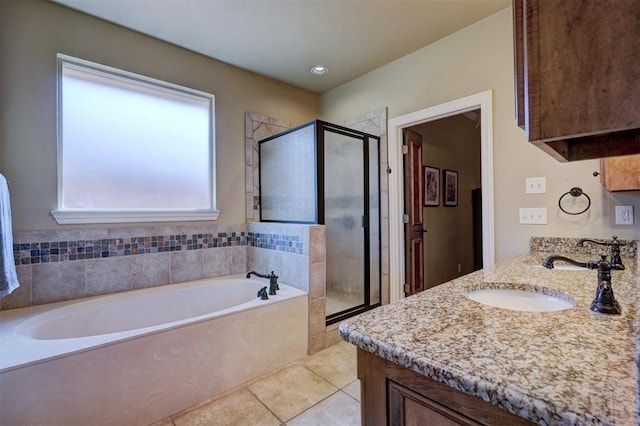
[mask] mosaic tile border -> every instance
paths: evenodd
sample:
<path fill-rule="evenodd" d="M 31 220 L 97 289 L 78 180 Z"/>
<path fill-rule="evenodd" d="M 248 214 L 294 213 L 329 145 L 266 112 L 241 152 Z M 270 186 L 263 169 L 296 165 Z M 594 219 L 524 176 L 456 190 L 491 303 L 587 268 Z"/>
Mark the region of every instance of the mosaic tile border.
<path fill-rule="evenodd" d="M 270 234 L 249 232 L 249 245 L 253 247 L 280 251 L 297 254 L 303 254 L 303 241 L 301 237 L 276 234 Z"/>
<path fill-rule="evenodd" d="M 228 232 L 193 234 L 189 235 L 143 236 L 138 237 L 64 241 L 52 241 L 29 243 L 17 243 L 13 245 L 14 259 L 15 266 L 24 265 L 94 259 L 168 252 L 235 246 L 249 246 L 298 254 L 303 254 L 303 243 L 300 237 L 283 235 L 247 232 L 241 232 Z"/>

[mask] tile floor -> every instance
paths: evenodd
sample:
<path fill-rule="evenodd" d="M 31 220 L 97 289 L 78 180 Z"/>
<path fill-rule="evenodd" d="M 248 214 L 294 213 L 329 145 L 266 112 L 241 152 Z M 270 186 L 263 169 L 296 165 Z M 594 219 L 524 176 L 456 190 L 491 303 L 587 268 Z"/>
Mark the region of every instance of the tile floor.
<path fill-rule="evenodd" d="M 356 377 L 356 346 L 342 342 L 320 352 L 287 365 L 276 371 L 230 391 L 216 398 L 197 405 L 154 424 L 154 426 L 198 426 L 202 425 L 249 426 L 314 426 L 321 425 L 344 426 L 360 426 L 360 384 Z"/>

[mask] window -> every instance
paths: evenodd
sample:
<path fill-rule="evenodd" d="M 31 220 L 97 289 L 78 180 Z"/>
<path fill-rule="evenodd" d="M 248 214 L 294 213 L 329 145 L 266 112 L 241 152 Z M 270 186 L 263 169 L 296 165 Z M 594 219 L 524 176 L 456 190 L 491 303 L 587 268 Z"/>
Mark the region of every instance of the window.
<path fill-rule="evenodd" d="M 215 220 L 218 214 L 215 203 L 215 148 L 214 135 L 215 99 L 213 95 L 124 71 L 59 54 L 58 59 L 58 208 L 51 213 L 59 224 Z"/>

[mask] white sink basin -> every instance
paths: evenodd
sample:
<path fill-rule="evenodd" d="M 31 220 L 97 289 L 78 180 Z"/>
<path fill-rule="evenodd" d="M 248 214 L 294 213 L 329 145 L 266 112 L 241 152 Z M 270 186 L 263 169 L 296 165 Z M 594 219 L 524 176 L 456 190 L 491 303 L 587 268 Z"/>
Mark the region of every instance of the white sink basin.
<path fill-rule="evenodd" d="M 527 291 L 511 289 L 479 289 L 467 293 L 467 297 L 475 301 L 489 306 L 519 311 L 525 311 L 546 312 L 564 310 L 572 308 L 575 305 L 560 298 L 538 293 Z"/>

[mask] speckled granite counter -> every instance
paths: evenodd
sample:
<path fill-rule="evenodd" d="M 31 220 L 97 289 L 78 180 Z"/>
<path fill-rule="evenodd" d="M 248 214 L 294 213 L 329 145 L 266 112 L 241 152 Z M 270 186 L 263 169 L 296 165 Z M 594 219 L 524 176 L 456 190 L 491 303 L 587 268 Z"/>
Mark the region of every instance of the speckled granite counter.
<path fill-rule="evenodd" d="M 616 297 L 622 307 L 622 316 L 611 316 L 590 312 L 589 305 L 595 296 L 597 271 L 548 270 L 539 266 L 547 253 L 534 253 L 459 278 L 395 303 L 378 308 L 343 322 L 339 328 L 341 338 L 367 351 L 471 395 L 477 396 L 508 411 L 541 424 L 586 425 L 638 425 L 637 407 L 636 334 L 640 321 L 637 317 L 639 279 L 637 258 L 622 257 L 627 270 L 612 272 L 612 281 Z M 526 288 L 533 290 L 550 289 L 575 300 L 575 308 L 554 312 L 522 312 L 490 307 L 471 300 L 464 295 L 472 289 L 497 287 Z M 570 256 L 580 261 L 597 260 L 593 255 L 577 254 Z"/>

